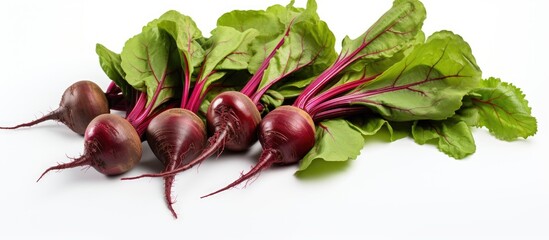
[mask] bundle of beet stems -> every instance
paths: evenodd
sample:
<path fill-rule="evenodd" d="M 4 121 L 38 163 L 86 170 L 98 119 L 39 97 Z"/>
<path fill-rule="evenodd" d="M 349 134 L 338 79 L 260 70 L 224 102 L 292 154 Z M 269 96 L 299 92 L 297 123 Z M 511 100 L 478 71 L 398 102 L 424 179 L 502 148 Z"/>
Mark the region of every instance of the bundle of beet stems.
<path fill-rule="evenodd" d="M 327 24 L 318 17 L 316 1 L 309 0 L 305 8 L 294 7 L 293 1 L 286 6 L 274 5 L 264 10 L 231 11 L 221 16 L 210 36 L 205 38 L 192 18 L 175 11 L 169 11 L 144 26 L 141 32 L 127 41 L 120 55 L 99 44 L 96 49 L 101 66 L 112 82 L 105 93 L 91 81 L 77 82 L 66 90 L 58 109 L 35 121 L 1 129 L 13 129 L 32 125 L 47 120 L 60 120 L 75 132 L 84 136 L 84 153 L 73 161 L 48 168 L 39 179 L 50 171 L 89 165 L 105 175 L 119 175 L 132 169 L 141 159 L 142 151 L 141 142 L 146 141 L 155 155 L 164 166 L 163 172 L 123 178 L 125 180 L 146 177 L 163 177 L 166 203 L 175 218 L 171 189 L 176 175 L 225 150 L 246 151 L 259 139 L 262 151 L 257 164 L 230 184 L 205 196 L 210 196 L 243 183 L 270 166 L 300 163 L 299 171 L 305 171 L 315 161 L 345 161 L 356 158 L 366 138 L 386 128 L 390 133 L 392 141 L 409 135 L 419 144 L 430 143 L 449 156 L 460 160 L 476 150 L 471 127 L 486 127 L 497 138 L 508 141 L 535 135 L 538 126 L 521 90 L 496 78 L 483 78 L 469 45 L 460 36 L 449 31 L 439 31 L 426 38 L 421 29 L 426 15 L 424 5 L 416 0 L 395 0 L 392 7 L 357 39 L 344 38 L 339 56 L 334 50 L 335 38 Z M 109 109 L 126 111 L 125 118 L 109 113 Z M 346 148 L 337 147 L 342 141 Z"/>

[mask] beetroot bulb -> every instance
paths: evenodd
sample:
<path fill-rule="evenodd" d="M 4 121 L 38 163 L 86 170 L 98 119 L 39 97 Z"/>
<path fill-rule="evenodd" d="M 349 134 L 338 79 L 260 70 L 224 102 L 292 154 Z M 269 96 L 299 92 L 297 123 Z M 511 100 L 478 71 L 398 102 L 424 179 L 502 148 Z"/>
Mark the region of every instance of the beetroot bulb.
<path fill-rule="evenodd" d="M 293 106 L 281 106 L 268 114 L 264 117 L 258 127 L 259 139 L 263 149 L 258 162 L 251 170 L 244 174 L 237 180 L 223 188 L 204 196 L 205 197 L 219 193 L 235 186 L 249 179 L 253 176 L 257 174 L 263 169 L 268 168 L 273 164 L 284 165 L 294 164 L 303 158 L 315 144 L 315 125 L 308 113 L 301 109 Z"/>
<path fill-rule="evenodd" d="M 174 108 L 165 111 L 157 116 L 151 121 L 146 130 L 146 139 L 154 155 L 163 163 L 164 167 L 163 172 L 168 172 L 187 163 L 196 157 L 204 147 L 206 143 L 206 132 L 204 124 L 200 118 L 194 113 L 188 110 L 179 108 Z M 164 178 L 164 195 L 170 211 L 176 219 L 178 214 L 174 211 L 171 191 L 175 176 L 168 176 Z"/>
<path fill-rule="evenodd" d="M 42 117 L 30 122 L 11 127 L 0 127 L 0 129 L 16 129 L 22 127 L 29 127 L 48 120 L 55 120 L 64 124 L 77 134 L 84 135 L 87 125 L 97 116 L 110 112 L 107 99 L 104 93 L 98 85 L 90 81 L 83 80 L 85 81 L 78 81 L 67 88 L 63 94 L 58 108 Z"/>
<path fill-rule="evenodd" d="M 84 154 L 71 162 L 62 164 L 48 168 L 40 177 L 37 182 L 47 173 L 52 170 L 58 170 L 82 166 L 91 166 L 101 173 L 109 176 L 122 174 L 134 167 L 139 161 L 141 157 L 142 149 L 140 138 L 130 123 L 118 115 L 112 114 L 102 114 L 94 119 L 89 125 L 85 132 L 84 139 Z"/>

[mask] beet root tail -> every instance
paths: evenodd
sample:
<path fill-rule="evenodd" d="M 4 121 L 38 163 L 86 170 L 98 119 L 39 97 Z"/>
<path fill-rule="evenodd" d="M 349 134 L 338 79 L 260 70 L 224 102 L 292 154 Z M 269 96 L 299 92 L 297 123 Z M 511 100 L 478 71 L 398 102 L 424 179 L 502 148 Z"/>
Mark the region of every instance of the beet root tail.
<path fill-rule="evenodd" d="M 59 170 L 77 167 L 82 166 L 90 165 L 91 163 L 91 159 L 87 156 L 85 155 L 75 159 L 71 162 L 67 163 L 59 164 L 57 166 L 53 166 L 45 170 L 36 181 L 37 182 L 41 180 L 44 176 L 47 173 L 53 170 Z"/>
<path fill-rule="evenodd" d="M 23 127 L 29 127 L 45 121 L 52 120 L 59 120 L 60 115 L 62 110 L 61 109 L 57 109 L 35 120 L 25 123 L 20 124 L 15 126 L 9 127 L 0 127 L 0 129 L 5 130 L 10 130 L 17 129 Z"/>
<path fill-rule="evenodd" d="M 173 170 L 160 173 L 152 174 L 145 174 L 133 177 L 129 177 L 121 178 L 121 180 L 133 180 L 148 177 L 164 177 L 173 176 L 188 169 L 189 169 L 205 160 L 219 150 L 222 150 L 224 147 L 228 132 L 225 128 L 223 131 L 215 132 L 213 136 L 208 139 L 208 144 L 206 148 L 200 153 L 200 155 L 190 162 L 184 165 L 174 169 Z"/>
<path fill-rule="evenodd" d="M 164 177 L 165 193 L 165 197 L 168 208 L 174 217 L 175 218 L 177 219 L 178 217 L 173 207 L 173 205 L 175 202 L 172 198 L 172 191 L 171 191 L 175 177 L 176 176 L 166 176 L 168 177 Z"/>
<path fill-rule="evenodd" d="M 205 198 L 227 190 L 236 186 L 258 174 L 264 169 L 268 168 L 275 162 L 278 157 L 276 150 L 268 149 L 263 151 L 259 159 L 259 161 L 251 170 L 244 174 L 238 179 L 226 186 L 216 191 L 206 195 L 205 195 L 200 198 Z"/>

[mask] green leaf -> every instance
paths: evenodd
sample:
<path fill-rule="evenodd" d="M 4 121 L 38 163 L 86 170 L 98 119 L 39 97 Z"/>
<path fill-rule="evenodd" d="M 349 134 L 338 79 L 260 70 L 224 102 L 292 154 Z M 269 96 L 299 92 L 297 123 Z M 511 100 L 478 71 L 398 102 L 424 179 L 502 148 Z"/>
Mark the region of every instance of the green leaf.
<path fill-rule="evenodd" d="M 262 115 L 267 113 L 282 105 L 284 101 L 284 96 L 278 92 L 273 90 L 268 89 L 263 95 L 260 102 L 262 103 L 263 107 Z"/>
<path fill-rule="evenodd" d="M 332 64 L 338 56 L 334 50 L 335 38 L 325 22 L 313 21 L 302 21 L 292 26 L 282 45 L 270 60 L 269 65 L 265 70 L 260 84 L 258 89 L 268 88 L 274 83 L 290 75 L 294 75 L 293 81 L 298 81 L 304 79 L 308 80 L 319 74 Z M 302 79 L 295 79 L 299 76 Z"/>
<path fill-rule="evenodd" d="M 436 144 L 437 148 L 449 156 L 457 159 L 461 159 L 475 152 L 476 146 L 469 126 L 463 121 L 457 121 L 454 119 L 448 119 L 450 120 L 432 121 L 427 120 L 421 121 L 416 121 L 412 127 L 412 135 L 416 143 L 423 145 L 424 144 L 432 142 Z"/>
<path fill-rule="evenodd" d="M 462 102 L 462 106 L 461 107 L 452 118 L 457 120 L 460 121 L 464 121 L 468 126 L 475 127 L 480 127 L 480 116 L 478 112 L 478 110 L 473 104 L 473 100 L 472 102 L 471 96 L 473 96 L 473 93 L 470 93 L 466 96 L 465 96 Z"/>
<path fill-rule="evenodd" d="M 180 78 L 181 69 L 179 56 L 176 50 L 176 46 L 170 35 L 158 28 L 147 28 L 140 34 L 133 37 L 126 42 L 121 54 L 121 64 L 122 68 L 126 74 L 126 79 L 128 83 L 138 90 L 147 93 L 147 106 L 151 103 L 158 87 L 159 94 L 153 106 L 154 109 L 159 105 L 178 94 L 178 87 L 181 83 Z"/>
<path fill-rule="evenodd" d="M 407 49 L 417 43 L 417 39 L 422 37 L 421 28 L 426 15 L 425 9 L 422 3 L 416 0 L 396 0 L 391 8 L 365 32 L 357 38 L 352 40 L 348 37 L 344 38 L 341 54 L 343 59 L 349 57 L 358 61 L 352 65 L 358 65 L 358 67 L 348 66 L 351 68 L 357 68 L 362 69 L 364 65 L 379 59 L 389 58 L 396 54 Z"/>
<path fill-rule="evenodd" d="M 377 117 L 371 117 L 357 116 L 352 118 L 348 121 L 349 125 L 362 134 L 364 138 L 375 135 L 381 131 L 385 126 L 385 128 L 389 134 L 389 140 L 392 142 L 403 138 L 407 136 L 410 128 L 408 122 L 396 123 L 391 123 L 383 118 Z"/>
<path fill-rule="evenodd" d="M 121 89 L 124 96 L 127 96 L 130 91 L 132 91 L 132 87 L 126 82 L 125 77 L 125 73 L 121 66 L 121 59 L 120 55 L 108 49 L 104 46 L 98 43 L 96 46 L 96 52 L 99 57 L 100 65 L 103 70 L 108 77 Z"/>
<path fill-rule="evenodd" d="M 252 56 L 249 62 L 248 68 L 251 73 L 255 73 L 260 67 L 263 61 L 274 48 L 284 33 L 286 26 L 281 21 L 277 15 L 273 13 L 274 9 L 286 8 L 277 4 L 269 8 L 273 9 L 268 12 L 264 10 L 249 10 L 245 11 L 241 10 L 236 10 L 223 14 L 217 21 L 217 26 L 225 26 L 232 27 L 242 32 L 250 29 L 254 29 L 258 30 L 258 35 L 251 44 L 250 49 L 252 52 Z M 251 46 L 256 46 L 255 48 Z"/>
<path fill-rule="evenodd" d="M 144 31 L 148 28 L 154 28 L 158 27 L 168 33 L 175 41 L 177 48 L 180 52 L 181 56 L 180 58 L 181 64 L 185 73 L 191 76 L 194 68 L 199 66 L 203 61 L 205 53 L 200 43 L 203 39 L 201 31 L 198 28 L 195 22 L 188 16 L 182 14 L 174 10 L 170 10 L 148 24 L 144 29 Z"/>
<path fill-rule="evenodd" d="M 303 90 L 306 87 L 318 76 L 315 75 L 307 78 L 306 76 L 301 77 L 297 73 L 295 78 L 292 76 L 288 76 L 286 81 L 279 83 L 272 88 L 277 90 L 276 91 L 280 93 L 285 99 L 297 97 Z"/>
<path fill-rule="evenodd" d="M 384 72 L 392 66 L 410 54 L 415 47 L 425 43 L 425 37 L 423 32 L 419 31 L 416 37 L 412 39 L 408 39 L 408 47 L 401 50 L 403 51 L 395 52 L 394 54 L 386 53 L 386 55 L 378 59 L 370 59 L 364 60 L 360 59 L 356 62 L 348 67 L 342 72 L 341 77 L 338 82 L 332 86 L 337 86 L 347 82 L 350 82 L 361 79 L 366 76 L 373 76 L 378 75 Z"/>
<path fill-rule="evenodd" d="M 261 39 L 266 37 L 271 38 L 274 36 L 278 36 L 284 32 L 285 26 L 276 15 L 274 15 L 263 10 L 236 10 L 223 14 L 217 21 L 217 26 L 225 26 L 232 27 L 242 32 L 243 32 L 249 29 L 254 29 L 259 30 L 258 37 Z"/>
<path fill-rule="evenodd" d="M 279 17 L 280 21 L 286 24 L 286 29 L 278 36 L 273 36 L 269 42 L 254 41 L 251 47 L 254 54 L 250 61 L 249 70 L 260 78 L 258 89 L 256 94 L 260 95 L 268 89 L 277 90 L 286 97 L 294 97 L 301 91 L 301 87 L 307 86 L 314 76 L 318 75 L 333 63 L 338 55 L 334 52 L 335 37 L 325 22 L 321 21 L 316 11 L 316 1 L 309 0 L 306 9 L 300 9 L 293 7 L 293 2 L 284 8 L 280 6 L 268 9 Z M 298 84 L 288 85 L 298 81 Z"/>
<path fill-rule="evenodd" d="M 300 165 L 298 171 L 305 171 L 313 162 L 318 160 L 339 162 L 354 159 L 360 154 L 360 150 L 363 148 L 364 140 L 361 133 L 348 124 L 347 120 L 339 119 L 335 119 L 331 120 L 323 121 L 316 129 L 315 145 L 307 155 L 300 161 Z"/>
<path fill-rule="evenodd" d="M 284 6 L 278 5 L 274 5 L 267 8 L 266 12 L 275 16 L 279 19 L 280 22 L 287 26 L 288 25 L 293 21 L 302 13 L 306 10 L 302 8 L 298 8 L 294 7 L 295 0 L 292 0 L 288 5 Z M 308 0 L 307 4 L 307 8 L 312 7 L 316 12 L 316 2 Z"/>
<path fill-rule="evenodd" d="M 469 45 L 459 36 L 447 31 L 442 31 L 432 35 L 425 44 L 417 47 L 405 58 L 391 67 L 376 79 L 361 86 L 355 95 L 347 95 L 341 99 L 347 99 L 356 104 L 363 104 L 382 115 L 385 119 L 393 121 L 405 121 L 426 119 L 435 120 L 441 120 L 453 116 L 461 106 L 463 96 L 472 90 L 478 87 L 481 73 L 471 52 Z"/>
<path fill-rule="evenodd" d="M 486 126 L 492 134 L 500 139 L 509 141 L 514 140 L 520 137 L 525 138 L 532 136 L 537 132 L 537 121 L 531 114 L 531 110 L 525 97 L 521 90 L 512 84 L 504 82 L 497 78 L 489 78 L 481 82 L 481 87 L 473 90 L 470 99 L 474 108 L 468 110 L 474 112 L 470 114 L 478 114 L 478 126 Z"/>
<path fill-rule="evenodd" d="M 251 54 L 249 51 L 249 43 L 257 36 L 258 31 L 254 29 L 249 29 L 241 32 L 231 27 L 219 26 L 212 31 L 212 35 L 208 40 L 205 58 L 201 68 L 200 76 L 198 77 L 199 81 L 206 81 L 203 90 L 205 90 L 213 81 L 220 79 L 220 77 L 210 78 L 212 73 L 221 71 L 232 70 L 239 70 L 246 69 Z"/>

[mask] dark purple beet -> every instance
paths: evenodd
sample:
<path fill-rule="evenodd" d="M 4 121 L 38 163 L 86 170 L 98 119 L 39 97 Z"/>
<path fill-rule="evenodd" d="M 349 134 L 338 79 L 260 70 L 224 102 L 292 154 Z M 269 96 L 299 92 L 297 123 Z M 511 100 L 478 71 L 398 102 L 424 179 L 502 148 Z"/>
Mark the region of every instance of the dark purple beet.
<path fill-rule="evenodd" d="M 194 113 L 188 110 L 178 108 L 174 108 L 165 111 L 154 118 L 147 127 L 146 138 L 148 143 L 156 157 L 163 163 L 165 167 L 162 173 L 171 171 L 187 163 L 196 157 L 202 150 L 206 144 L 206 132 L 204 124 L 200 118 Z M 171 189 L 175 176 L 164 177 L 165 187 L 165 196 L 168 207 L 176 219 L 177 215 L 172 206 L 174 202 L 171 196 Z"/>
<path fill-rule="evenodd" d="M 254 103 L 245 95 L 239 92 L 233 91 L 228 91 L 220 94 L 213 100 L 208 109 L 207 116 L 208 128 L 213 134 L 208 140 L 207 145 L 198 156 L 188 163 L 166 172 L 155 174 L 146 174 L 135 177 L 123 178 L 123 180 L 127 180 L 136 179 L 144 177 L 163 177 L 172 176 L 178 173 L 186 170 L 201 162 L 216 152 L 226 148 L 235 151 L 242 151 L 248 149 L 257 139 L 256 128 L 261 120 L 261 116 Z"/>
<path fill-rule="evenodd" d="M 85 81 L 78 81 L 67 88 L 64 92 L 58 108 L 40 118 L 30 122 L 11 127 L 0 127 L 0 129 L 14 129 L 22 127 L 29 127 L 47 120 L 56 120 L 68 126 L 73 131 L 81 135 L 84 135 L 87 126 L 94 118 L 102 114 L 109 113 L 109 105 L 106 96 L 98 85 L 90 81 L 83 80 Z"/>
<path fill-rule="evenodd" d="M 262 170 L 267 168 L 274 164 L 286 165 L 296 163 L 304 157 L 311 149 L 315 143 L 315 126 L 313 121 L 309 114 L 299 108 L 291 106 L 282 106 L 265 115 L 258 128 L 259 134 L 259 140 L 262 146 L 263 150 L 258 162 L 250 171 L 244 174 L 238 179 L 225 187 L 202 197 L 207 197 L 229 189 L 249 179 L 257 174 Z"/>
<path fill-rule="evenodd" d="M 61 164 L 48 168 L 40 177 L 37 182 L 48 172 L 52 170 L 58 170 L 82 166 L 91 166 L 101 173 L 109 176 L 122 174 L 133 168 L 140 160 L 142 153 L 142 148 L 141 141 L 134 127 L 126 120 L 118 115 L 110 114 L 102 114 L 91 121 L 85 132 L 84 152 L 82 156 L 73 160 L 72 162 Z"/>
<path fill-rule="evenodd" d="M 239 92 L 233 91 L 229 91 L 219 94 L 212 102 L 208 109 L 207 116 L 208 130 L 214 134 L 209 140 L 210 145 L 219 142 L 224 144 L 224 148 L 234 151 L 243 151 L 248 149 L 257 139 L 256 130 L 257 126 L 261 120 L 261 116 L 256 106 L 249 97 Z"/>

